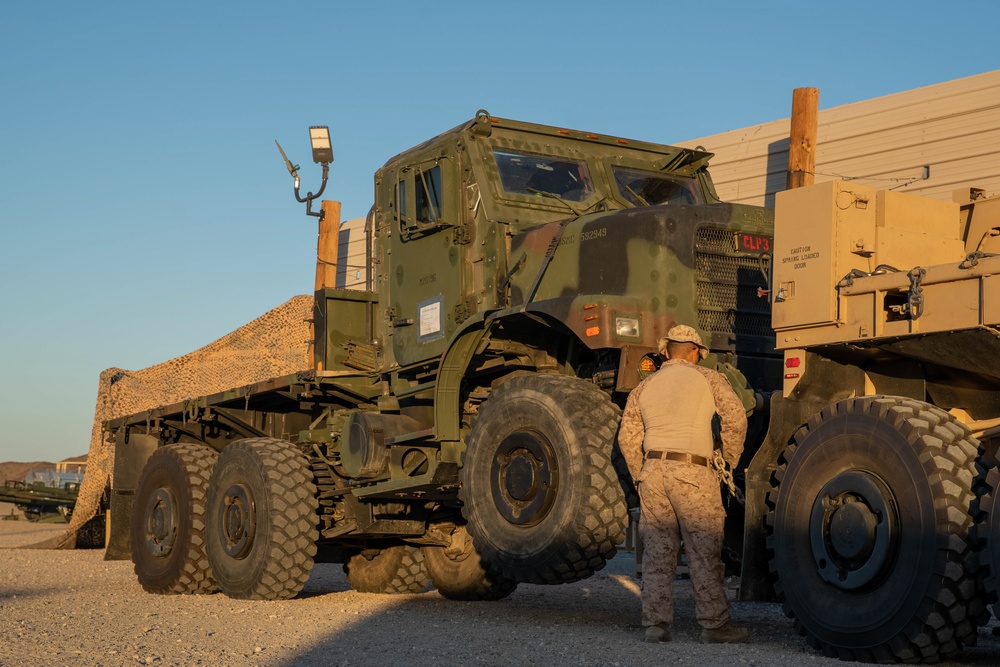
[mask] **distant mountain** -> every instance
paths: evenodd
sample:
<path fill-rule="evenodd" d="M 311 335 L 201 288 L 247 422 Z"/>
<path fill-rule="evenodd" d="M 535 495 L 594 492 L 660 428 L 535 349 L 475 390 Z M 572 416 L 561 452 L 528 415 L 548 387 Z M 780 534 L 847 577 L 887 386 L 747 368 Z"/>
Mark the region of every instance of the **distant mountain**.
<path fill-rule="evenodd" d="M 0 463 L 0 485 L 7 480 L 25 481 L 28 471 L 36 469 L 40 470 L 49 469 L 55 469 L 55 463 L 42 461 L 38 462 L 4 462 Z"/>

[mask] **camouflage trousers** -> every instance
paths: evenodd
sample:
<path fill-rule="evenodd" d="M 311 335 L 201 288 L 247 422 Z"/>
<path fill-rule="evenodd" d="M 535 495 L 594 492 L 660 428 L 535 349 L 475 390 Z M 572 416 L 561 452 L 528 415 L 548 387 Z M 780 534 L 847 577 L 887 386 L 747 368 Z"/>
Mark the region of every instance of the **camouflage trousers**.
<path fill-rule="evenodd" d="M 721 561 L 725 514 L 716 473 L 711 468 L 686 463 L 654 459 L 645 461 L 640 476 L 639 492 L 641 505 L 639 528 L 644 547 L 642 582 L 642 625 L 671 624 L 674 616 L 672 593 L 682 537 L 694 591 L 697 620 L 702 627 L 712 629 L 724 625 L 730 618 L 728 603 L 723 586 L 724 566 Z"/>

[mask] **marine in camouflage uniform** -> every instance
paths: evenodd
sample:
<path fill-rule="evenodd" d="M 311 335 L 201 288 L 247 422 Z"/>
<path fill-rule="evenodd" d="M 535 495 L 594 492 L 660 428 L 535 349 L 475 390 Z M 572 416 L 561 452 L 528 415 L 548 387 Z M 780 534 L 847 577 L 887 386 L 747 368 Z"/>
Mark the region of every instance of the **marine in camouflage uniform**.
<path fill-rule="evenodd" d="M 670 357 L 657 372 L 643 380 L 630 394 L 622 417 L 619 439 L 621 451 L 639 491 L 641 506 L 640 532 L 644 545 L 642 619 L 647 641 L 670 641 L 669 626 L 673 620 L 672 590 L 682 537 L 685 548 L 703 642 L 726 642 L 747 641 L 747 630 L 729 625 L 730 615 L 723 585 L 724 568 L 721 558 L 725 514 L 716 473 L 710 464 L 713 453 L 712 419 L 716 413 L 720 417 L 724 459 L 734 467 L 742 454 L 747 425 L 745 409 L 723 374 L 695 364 L 708 353 L 697 332 L 691 327 L 680 325 L 673 327 L 659 345 L 661 354 L 668 351 Z"/>

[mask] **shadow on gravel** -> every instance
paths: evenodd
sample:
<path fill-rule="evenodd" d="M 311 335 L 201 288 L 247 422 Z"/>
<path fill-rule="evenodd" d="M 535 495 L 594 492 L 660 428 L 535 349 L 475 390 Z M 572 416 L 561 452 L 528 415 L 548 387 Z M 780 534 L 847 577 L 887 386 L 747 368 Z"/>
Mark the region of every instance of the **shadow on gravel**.
<path fill-rule="evenodd" d="M 639 590 L 635 580 L 621 575 L 599 575 L 579 583 L 560 586 L 521 585 L 509 598 L 495 602 L 457 602 L 444 599 L 434 589 L 416 595 L 364 595 L 350 590 L 339 565 L 317 565 L 301 597 L 311 598 L 329 612 L 331 630 L 315 644 L 278 665 L 287 666 L 376 665 L 416 667 L 423 665 L 645 665 L 684 664 L 706 667 L 710 665 L 759 665 L 797 667 L 801 664 L 839 666 L 854 664 L 828 658 L 808 647 L 776 604 L 732 603 L 734 621 L 751 629 L 752 643 L 738 646 L 700 645 L 690 582 L 678 581 L 675 587 L 676 615 L 672 644 L 646 644 L 641 641 Z M 979 645 L 965 651 L 961 665 L 1000 665 L 1000 640 L 987 628 L 981 629 Z"/>
<path fill-rule="evenodd" d="M 0 584 L 0 606 L 8 602 L 19 600 L 29 600 L 34 598 L 43 599 L 59 595 L 65 593 L 65 588 L 50 587 L 40 588 L 33 586 L 30 588 L 20 588 L 12 587 L 7 581 Z M 0 665 L 4 664 L 0 661 Z"/>

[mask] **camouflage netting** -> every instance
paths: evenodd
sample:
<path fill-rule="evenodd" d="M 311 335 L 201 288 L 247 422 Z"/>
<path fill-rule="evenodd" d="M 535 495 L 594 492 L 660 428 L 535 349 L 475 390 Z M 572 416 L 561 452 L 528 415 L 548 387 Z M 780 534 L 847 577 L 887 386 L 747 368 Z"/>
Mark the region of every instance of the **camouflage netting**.
<path fill-rule="evenodd" d="M 101 499 L 113 473 L 114 443 L 106 441 L 102 429 L 102 422 L 191 398 L 202 396 L 292 373 L 308 368 L 307 352 L 312 334 L 310 321 L 313 307 L 313 296 L 297 296 L 252 322 L 194 352 L 136 372 L 111 367 L 100 374 L 100 378 L 87 469 L 69 527 L 64 535 L 34 546 L 40 548 L 103 547 L 103 516 L 97 516 Z"/>

